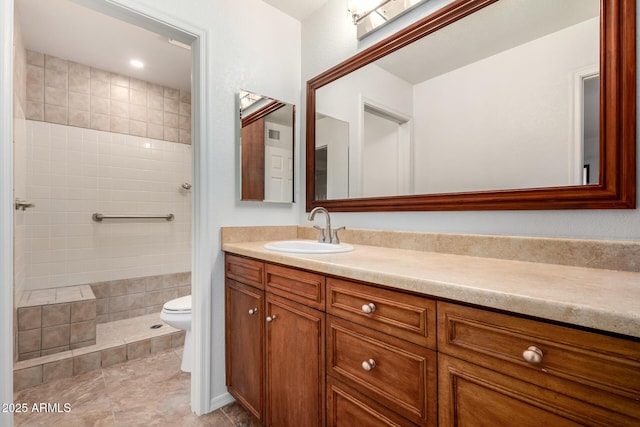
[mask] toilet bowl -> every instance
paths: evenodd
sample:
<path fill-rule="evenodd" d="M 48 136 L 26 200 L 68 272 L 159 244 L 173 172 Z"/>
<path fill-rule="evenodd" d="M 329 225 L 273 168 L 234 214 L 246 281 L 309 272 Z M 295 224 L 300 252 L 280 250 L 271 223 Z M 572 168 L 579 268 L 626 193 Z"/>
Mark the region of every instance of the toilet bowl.
<path fill-rule="evenodd" d="M 185 372 L 191 372 L 192 349 L 191 342 L 192 302 L 191 295 L 186 296 L 171 300 L 165 303 L 161 312 L 160 317 L 163 321 L 172 327 L 186 331 L 181 367 L 181 370 Z"/>

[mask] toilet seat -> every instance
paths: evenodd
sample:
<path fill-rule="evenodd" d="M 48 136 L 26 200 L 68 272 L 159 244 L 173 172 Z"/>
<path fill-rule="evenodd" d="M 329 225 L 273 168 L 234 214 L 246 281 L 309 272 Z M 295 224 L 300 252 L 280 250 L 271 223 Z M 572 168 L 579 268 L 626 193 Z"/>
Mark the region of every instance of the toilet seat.
<path fill-rule="evenodd" d="M 191 295 L 187 295 L 182 297 L 171 300 L 165 303 L 163 307 L 163 311 L 169 313 L 190 313 L 192 305 Z"/>

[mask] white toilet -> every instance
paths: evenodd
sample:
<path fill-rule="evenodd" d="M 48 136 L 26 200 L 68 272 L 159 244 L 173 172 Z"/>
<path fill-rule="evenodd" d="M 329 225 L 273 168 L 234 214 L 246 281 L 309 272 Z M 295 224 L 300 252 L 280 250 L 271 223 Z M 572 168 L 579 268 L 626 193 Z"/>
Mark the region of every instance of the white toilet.
<path fill-rule="evenodd" d="M 192 298 L 190 294 L 186 296 L 171 300 L 165 303 L 160 315 L 161 320 L 162 320 L 172 327 L 186 331 L 182 361 L 181 366 L 181 370 L 185 372 L 191 372 L 192 349 L 191 342 L 192 305 Z"/>

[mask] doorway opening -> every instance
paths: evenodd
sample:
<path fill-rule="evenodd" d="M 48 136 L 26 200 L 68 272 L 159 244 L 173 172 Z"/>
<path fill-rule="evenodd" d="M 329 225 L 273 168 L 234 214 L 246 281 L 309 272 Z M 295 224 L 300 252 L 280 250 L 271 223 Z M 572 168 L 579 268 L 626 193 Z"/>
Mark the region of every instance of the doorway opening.
<path fill-rule="evenodd" d="M 369 197 L 390 196 L 411 194 L 413 190 L 413 173 L 411 150 L 411 122 L 409 118 L 389 110 L 383 107 L 365 102 L 363 106 L 363 131 L 362 154 L 362 197 Z"/>
<path fill-rule="evenodd" d="M 210 292 L 207 286 L 197 284 L 203 281 L 197 279 L 201 277 L 206 278 L 207 272 L 195 254 L 209 250 L 207 243 L 202 241 L 197 237 L 200 233 L 194 231 L 203 227 L 206 220 L 199 215 L 194 213 L 202 200 L 202 194 L 206 194 L 206 183 L 200 185 L 199 171 L 202 169 L 199 162 L 203 152 L 208 149 L 197 142 L 206 138 L 207 129 L 202 118 L 206 116 L 206 105 L 200 94 L 206 92 L 206 80 L 201 77 L 205 75 L 203 58 L 205 53 L 204 38 L 205 34 L 202 30 L 185 25 L 181 22 L 174 22 L 165 16 L 159 16 L 157 11 L 145 9 L 142 5 L 131 9 L 108 1 L 89 1 L 79 0 L 73 2 L 87 7 L 102 14 L 118 19 L 163 36 L 192 46 L 192 60 L 191 85 L 193 96 L 188 104 L 194 119 L 188 120 L 191 130 L 191 138 L 193 142 L 193 155 L 183 155 L 189 157 L 187 161 L 193 168 L 192 180 L 190 176 L 188 181 L 194 182 L 193 197 L 194 208 L 189 207 L 183 216 L 194 220 L 189 230 L 183 227 L 183 232 L 191 236 L 191 251 L 195 255 L 186 255 L 186 260 L 192 272 L 192 280 L 194 300 L 200 298 L 204 301 L 210 300 Z M 208 374 L 209 369 L 206 365 L 210 359 L 210 333 L 208 329 L 210 324 L 210 313 L 206 310 L 194 308 L 194 324 L 198 325 L 193 330 L 199 330 L 204 339 L 197 344 L 193 379 L 191 386 L 191 405 L 194 412 L 201 414 L 209 410 L 211 402 L 209 396 L 209 384 L 211 380 Z M 155 149 L 154 144 L 140 140 L 136 140 L 138 152 L 145 149 Z M 13 179 L 3 180 L 2 191 L 5 196 L 11 193 Z M 5 305 L 1 307 L 2 311 L 13 312 L 13 298 L 3 300 Z M 70 131 L 65 130 L 67 136 L 71 134 L 78 135 L 83 132 L 78 130 L 79 126 L 75 125 Z M 139 224 L 140 228 L 152 228 L 160 224 Z M 5 146 L 6 142 L 3 137 L 3 152 L 12 151 L 10 147 Z M 9 31 L 3 30 L 3 38 L 11 37 Z M 115 139 L 119 141 L 125 138 L 122 131 Z M 12 264 L 16 255 L 12 254 L 7 261 Z M 7 224 L 3 220 L 2 227 L 3 235 L 6 230 Z M 91 91 L 87 96 L 91 108 Z M 54 91 L 50 91 L 47 95 L 51 98 Z M 3 360 L 3 367 L 10 365 Z M 55 126 L 64 126 L 64 124 L 55 123 Z M 116 224 L 110 224 L 111 228 L 115 228 Z M 15 133 L 10 126 L 9 132 Z M 59 127 L 55 132 L 62 132 Z M 124 105 L 110 104 L 119 107 Z M 180 179 L 177 186 L 184 180 Z M 13 65 L 13 60 L 7 63 Z M 69 97 L 65 100 L 69 104 Z M 7 332 L 3 328 L 3 335 Z M 12 359 L 13 355 L 6 355 Z M 186 191 L 178 188 L 177 191 Z M 7 84 L 5 78 L 3 85 Z M 52 267 L 56 262 L 51 262 Z M 14 331 L 9 331 L 12 336 Z M 109 165 L 115 167 L 120 165 Z"/>

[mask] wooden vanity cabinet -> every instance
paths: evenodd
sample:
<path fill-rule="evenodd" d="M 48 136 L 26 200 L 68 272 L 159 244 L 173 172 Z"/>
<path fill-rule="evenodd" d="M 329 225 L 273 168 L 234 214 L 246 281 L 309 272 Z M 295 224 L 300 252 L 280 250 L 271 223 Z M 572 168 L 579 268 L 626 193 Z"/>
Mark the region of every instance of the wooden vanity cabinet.
<path fill-rule="evenodd" d="M 226 254 L 225 302 L 226 314 L 226 381 L 229 392 L 265 426 L 325 426 L 325 350 L 324 277 L 313 273 L 267 264 L 254 260 Z M 295 290 L 288 299 L 287 288 Z M 315 298 L 318 293 L 322 294 L 322 299 Z"/>
<path fill-rule="evenodd" d="M 518 317 L 444 302 L 438 302 L 438 346 L 439 426 L 515 425 L 520 426 L 640 426 L 640 343 Z"/>
<path fill-rule="evenodd" d="M 345 426 L 438 426 L 442 427 L 511 426 L 594 426 L 605 427 L 640 426 L 640 342 L 463 305 L 441 301 L 360 282 L 342 279 L 226 254 L 226 306 L 227 384 L 230 393 L 266 426 Z"/>

